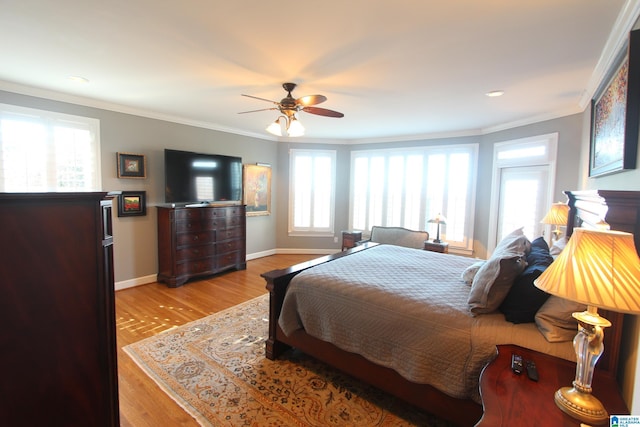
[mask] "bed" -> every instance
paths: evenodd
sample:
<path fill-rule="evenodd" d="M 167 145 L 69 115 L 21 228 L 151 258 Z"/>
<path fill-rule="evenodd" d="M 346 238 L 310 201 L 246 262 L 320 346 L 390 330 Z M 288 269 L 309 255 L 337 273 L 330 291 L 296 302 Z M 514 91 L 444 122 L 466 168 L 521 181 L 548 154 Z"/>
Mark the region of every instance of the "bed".
<path fill-rule="evenodd" d="M 576 358 L 570 341 L 550 342 L 541 334 L 536 323 L 508 323 L 501 312 L 470 314 L 469 306 L 470 287 L 461 280 L 461 274 L 478 261 L 470 258 L 387 245 L 366 244 L 343 252 L 263 274 L 270 294 L 269 338 L 266 343 L 266 357 L 274 360 L 284 351 L 293 347 L 423 409 L 459 425 L 474 425 L 483 413 L 478 392 L 478 378 L 483 367 L 494 357 L 496 344 L 515 344 L 571 360 Z M 634 233 L 638 248 L 640 192 L 602 191 L 567 192 L 570 213 L 566 233 L 569 237 L 576 226 L 591 226 L 603 218 L 615 229 Z M 606 350 L 598 365 L 599 369 L 611 375 L 616 374 L 623 315 L 615 313 L 603 313 L 614 325 L 605 335 Z M 390 309 L 379 302 L 392 303 Z"/>

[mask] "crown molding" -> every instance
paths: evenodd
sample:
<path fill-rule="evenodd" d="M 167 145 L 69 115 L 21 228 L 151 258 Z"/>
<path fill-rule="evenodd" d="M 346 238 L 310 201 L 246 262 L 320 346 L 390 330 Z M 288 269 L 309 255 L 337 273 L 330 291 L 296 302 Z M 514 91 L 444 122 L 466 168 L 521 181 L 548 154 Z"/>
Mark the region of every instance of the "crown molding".
<path fill-rule="evenodd" d="M 581 109 L 584 110 L 589 105 L 601 83 L 606 77 L 614 63 L 620 52 L 624 47 L 628 39 L 629 33 L 633 30 L 640 15 L 640 0 L 627 0 L 620 13 L 613 27 L 602 53 L 579 103 Z"/>

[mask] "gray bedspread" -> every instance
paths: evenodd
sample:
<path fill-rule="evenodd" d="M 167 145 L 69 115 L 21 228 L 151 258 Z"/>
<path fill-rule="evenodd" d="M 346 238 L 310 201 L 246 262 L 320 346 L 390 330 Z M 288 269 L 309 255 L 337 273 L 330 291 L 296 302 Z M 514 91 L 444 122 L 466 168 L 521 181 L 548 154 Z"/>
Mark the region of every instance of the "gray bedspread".
<path fill-rule="evenodd" d="M 452 397 L 469 398 L 479 402 L 478 379 L 483 366 L 494 357 L 496 344 L 517 344 L 570 359 L 576 357 L 571 345 L 549 344 L 532 324 L 514 325 L 504 320 L 504 316 L 499 313 L 472 317 L 469 311 L 467 300 L 470 288 L 460 277 L 463 269 L 477 261 L 471 258 L 388 245 L 380 245 L 303 271 L 292 280 L 286 295 L 279 323 L 286 335 L 302 327 L 309 334 L 351 352 L 358 353 L 374 363 L 391 368 L 413 382 L 429 384 Z"/>

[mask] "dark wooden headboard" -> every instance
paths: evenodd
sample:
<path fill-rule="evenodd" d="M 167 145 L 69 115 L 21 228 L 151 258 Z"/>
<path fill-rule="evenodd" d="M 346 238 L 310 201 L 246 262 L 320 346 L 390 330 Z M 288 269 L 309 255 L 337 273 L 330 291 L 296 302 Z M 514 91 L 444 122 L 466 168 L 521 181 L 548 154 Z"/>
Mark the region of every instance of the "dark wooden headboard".
<path fill-rule="evenodd" d="M 592 229 L 599 220 L 604 220 L 612 230 L 623 231 L 634 234 L 634 240 L 637 250 L 640 251 L 640 191 L 589 190 L 584 191 L 565 191 L 570 209 L 567 227 L 567 236 L 571 235 L 574 227 L 584 226 Z"/>
<path fill-rule="evenodd" d="M 566 234 L 570 237 L 575 227 L 594 228 L 599 221 L 604 221 L 609 224 L 611 230 L 623 231 L 633 233 L 636 250 L 640 253 L 640 191 L 592 190 L 582 191 L 564 191 L 568 198 L 569 212 Z M 602 316 L 611 321 L 613 326 L 605 331 L 605 351 L 598 363 L 597 368 L 615 376 L 617 372 L 620 352 L 620 346 L 622 335 L 623 314 L 604 310 L 599 310 Z"/>

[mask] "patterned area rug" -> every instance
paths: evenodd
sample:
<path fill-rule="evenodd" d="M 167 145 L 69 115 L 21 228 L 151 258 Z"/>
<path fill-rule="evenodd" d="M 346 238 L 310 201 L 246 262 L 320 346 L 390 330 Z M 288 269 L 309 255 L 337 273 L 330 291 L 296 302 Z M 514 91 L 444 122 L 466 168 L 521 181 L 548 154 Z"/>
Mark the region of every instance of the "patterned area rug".
<path fill-rule="evenodd" d="M 264 295 L 229 309 L 124 347 L 125 352 L 168 394 L 203 426 L 449 426 L 445 422 L 422 412 L 296 351 L 289 351 L 278 361 L 270 361 L 264 357 L 264 342 L 267 335 L 268 296 Z"/>

